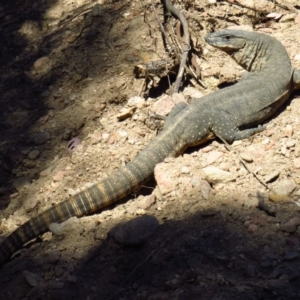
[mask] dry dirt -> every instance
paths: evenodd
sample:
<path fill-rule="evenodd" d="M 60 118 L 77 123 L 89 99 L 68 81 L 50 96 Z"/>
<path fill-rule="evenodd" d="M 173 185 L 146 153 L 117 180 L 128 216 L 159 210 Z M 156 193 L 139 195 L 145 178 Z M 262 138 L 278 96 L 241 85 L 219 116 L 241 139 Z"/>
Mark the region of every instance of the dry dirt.
<path fill-rule="evenodd" d="M 152 299 L 300 299 L 300 293 L 300 138 L 300 93 L 295 92 L 279 113 L 266 123 L 268 129 L 250 139 L 234 143 L 230 151 L 218 140 L 192 149 L 176 159 L 168 159 L 155 171 L 166 180 L 157 186 L 154 180 L 134 194 L 97 214 L 79 219 L 73 218 L 25 247 L 13 260 L 0 268 L 0 299 Z M 8 1 L 2 0 L 0 6 L 1 63 L 0 68 L 0 121 L 1 125 L 0 154 L 0 228 L 1 240 L 16 228 L 33 216 L 104 177 L 135 157 L 157 133 L 157 121 L 148 116 L 155 107 L 155 102 L 161 100 L 169 89 L 167 77 L 160 81 L 156 78 L 144 89 L 144 79 L 136 79 L 133 72 L 135 65 L 166 58 L 161 35 L 150 0 L 133 1 L 79 0 Z M 243 1 L 244 5 L 271 12 L 284 14 L 281 19 L 267 18 L 265 14 L 225 1 L 200 0 L 176 2 L 183 12 L 190 15 L 189 24 L 201 71 L 201 79 L 209 89 L 196 88 L 205 94 L 238 80 L 243 71 L 224 54 L 205 44 L 204 35 L 231 26 L 247 26 L 274 36 L 285 45 L 295 68 L 300 68 L 300 4 L 298 0 L 276 1 L 290 8 L 276 6 L 273 1 Z M 139 246 L 129 246 L 117 243 L 106 234 L 115 224 L 147 214 L 155 216 L 160 224 L 155 233 Z M 265 200 L 274 213 L 270 215 L 257 208 L 257 191 L 269 194 L 253 174 L 264 180 L 270 179 L 269 186 L 280 194 L 290 194 L 274 202 Z M 209 165 L 230 172 L 233 181 L 209 184 L 201 178 L 201 170 Z M 143 93 L 147 101 L 129 107 L 128 100 Z M 252 173 L 246 170 L 233 148 L 243 157 Z M 117 117 L 126 108 L 130 113 L 120 122 Z M 160 2 L 154 1 L 161 20 L 163 11 Z M 192 87 L 191 81 L 186 77 L 184 88 Z M 67 146 L 71 140 L 75 149 Z"/>

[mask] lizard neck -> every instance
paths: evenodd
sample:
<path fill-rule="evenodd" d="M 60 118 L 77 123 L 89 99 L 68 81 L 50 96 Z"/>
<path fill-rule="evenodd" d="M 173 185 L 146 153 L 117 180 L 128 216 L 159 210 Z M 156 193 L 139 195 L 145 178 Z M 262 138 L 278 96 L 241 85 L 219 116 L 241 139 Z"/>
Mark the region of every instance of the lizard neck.
<path fill-rule="evenodd" d="M 260 72 L 264 70 L 269 68 L 269 66 L 275 65 L 278 58 L 277 55 L 285 54 L 285 50 L 281 49 L 284 47 L 280 44 L 274 43 L 273 40 L 264 41 L 264 36 L 260 36 L 255 40 L 251 40 L 246 43 L 244 47 L 232 53 L 231 56 L 237 63 L 245 69 L 250 72 Z"/>

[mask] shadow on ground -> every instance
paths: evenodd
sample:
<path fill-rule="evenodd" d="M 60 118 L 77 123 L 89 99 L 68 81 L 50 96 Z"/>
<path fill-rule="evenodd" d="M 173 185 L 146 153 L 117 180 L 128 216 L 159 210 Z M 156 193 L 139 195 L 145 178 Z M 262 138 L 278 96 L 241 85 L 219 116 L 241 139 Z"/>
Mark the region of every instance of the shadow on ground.
<path fill-rule="evenodd" d="M 7 273 L 7 278 L 0 283 L 1 299 L 19 299 L 26 296 L 30 299 L 165 299 L 285 299 L 299 299 L 299 273 L 300 263 L 298 255 L 292 257 L 293 253 L 298 251 L 298 234 L 293 235 L 283 234 L 277 229 L 276 218 L 268 216 L 258 210 L 246 208 L 220 206 L 212 209 L 201 211 L 184 218 L 178 214 L 178 220 L 166 220 L 144 245 L 133 247 L 125 247 L 106 237 L 102 242 L 95 237 L 93 250 L 86 250 L 89 254 L 78 259 L 70 258 L 63 262 L 49 264 L 39 258 L 39 253 L 46 251 L 38 243 L 35 247 L 36 258 L 29 260 L 24 256 L 15 259 L 0 271 Z M 23 270 L 45 275 L 37 287 L 29 287 L 22 274 Z M 5 281 L 19 288 L 15 290 L 5 291 Z M 246 223 L 255 222 L 258 229 L 251 231 Z M 86 237 L 84 233 L 77 237 L 83 242 Z M 51 241 L 46 243 L 46 249 L 51 248 Z M 100 225 L 93 235 L 97 236 Z M 65 276 L 65 272 L 72 275 Z"/>

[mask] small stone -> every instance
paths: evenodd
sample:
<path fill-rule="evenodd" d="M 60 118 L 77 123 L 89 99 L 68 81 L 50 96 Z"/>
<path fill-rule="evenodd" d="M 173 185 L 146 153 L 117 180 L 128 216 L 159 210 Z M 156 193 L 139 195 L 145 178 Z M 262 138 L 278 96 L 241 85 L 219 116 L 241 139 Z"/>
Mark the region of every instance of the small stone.
<path fill-rule="evenodd" d="M 133 115 L 134 111 L 132 108 L 126 108 L 122 109 L 120 113 L 116 116 L 118 120 L 118 121 L 122 121 L 128 118 L 129 118 Z"/>
<path fill-rule="evenodd" d="M 40 172 L 40 176 L 44 177 L 49 176 L 52 172 L 54 168 L 52 165 L 51 167 L 49 167 L 46 169 Z"/>
<path fill-rule="evenodd" d="M 290 197 L 287 195 L 282 194 L 278 194 L 271 192 L 270 192 L 268 196 L 269 200 L 275 202 L 287 202 L 291 201 Z"/>
<path fill-rule="evenodd" d="M 210 183 L 215 183 L 226 182 L 235 180 L 235 176 L 234 176 L 229 172 L 225 171 L 213 166 L 209 166 L 200 170 L 200 174 L 203 180 L 205 180 L 209 182 Z"/>
<path fill-rule="evenodd" d="M 262 143 L 264 145 L 266 145 L 270 143 L 270 139 L 268 138 L 267 138 L 263 140 Z"/>
<path fill-rule="evenodd" d="M 32 287 L 36 287 L 40 285 L 44 282 L 43 278 L 38 275 L 28 271 L 23 271 L 23 273 L 22 273 L 24 277 L 28 284 Z"/>
<path fill-rule="evenodd" d="M 181 168 L 181 173 L 184 174 L 189 174 L 190 172 L 189 168 L 184 166 Z"/>
<path fill-rule="evenodd" d="M 295 20 L 296 23 L 299 24 L 300 24 L 300 12 L 299 12 L 296 17 Z M 299 61 L 300 59 L 300 53 L 299 55 Z"/>
<path fill-rule="evenodd" d="M 293 127 L 289 124 L 284 128 L 284 132 L 285 136 L 289 137 L 290 138 L 293 134 Z"/>
<path fill-rule="evenodd" d="M 63 171 L 59 171 L 53 176 L 53 180 L 56 182 L 60 182 L 59 181 L 63 180 L 64 176 L 65 176 L 65 172 Z"/>
<path fill-rule="evenodd" d="M 279 177 L 280 173 L 279 171 L 273 171 L 273 172 L 267 175 L 266 174 L 265 181 L 267 183 L 271 182 L 275 180 Z"/>
<path fill-rule="evenodd" d="M 37 159 L 35 158 L 39 157 L 40 153 L 40 151 L 36 149 L 33 150 L 28 153 L 28 158 L 32 160 Z"/>
<path fill-rule="evenodd" d="M 230 167 L 228 163 L 224 163 L 224 162 L 220 164 L 219 167 L 221 170 L 228 171 Z"/>
<path fill-rule="evenodd" d="M 290 261 L 288 260 L 293 260 L 298 258 L 299 256 L 297 252 L 295 251 L 290 251 L 286 253 L 283 257 L 284 259 Z"/>
<path fill-rule="evenodd" d="M 209 183 L 205 180 L 201 180 L 201 193 L 204 199 L 207 200 L 208 200 L 209 196 L 210 193 L 212 188 L 211 187 Z"/>
<path fill-rule="evenodd" d="M 31 197 L 33 198 L 29 198 L 28 201 L 27 199 L 23 205 L 25 211 L 27 212 L 33 210 L 37 205 L 39 201 L 36 197 Z"/>
<path fill-rule="evenodd" d="M 26 178 L 24 177 L 20 177 L 22 178 L 15 179 L 13 183 L 13 187 L 19 192 L 25 187 L 28 185 L 30 185 L 30 181 Z"/>
<path fill-rule="evenodd" d="M 35 144 L 40 145 L 46 143 L 50 138 L 50 134 L 48 132 L 44 131 L 43 131 L 39 133 L 35 136 L 34 141 Z"/>
<path fill-rule="evenodd" d="M 164 116 L 168 115 L 171 112 L 175 105 L 171 97 L 167 95 L 165 95 L 153 104 L 153 109 L 156 114 Z"/>
<path fill-rule="evenodd" d="M 23 161 L 23 166 L 27 168 L 34 168 L 36 164 L 35 162 L 31 160 L 26 159 L 24 160 Z"/>
<path fill-rule="evenodd" d="M 258 230 L 258 226 L 254 224 L 252 224 L 248 227 L 248 231 L 251 232 L 257 232 Z"/>
<path fill-rule="evenodd" d="M 294 21 L 296 17 L 296 14 L 295 13 L 291 13 L 289 14 L 283 15 L 281 19 L 278 21 L 281 23 Z"/>
<path fill-rule="evenodd" d="M 127 103 L 128 106 L 130 107 L 134 106 L 141 107 L 145 104 L 145 99 L 141 97 L 137 96 L 133 96 L 135 97 L 130 98 Z"/>
<path fill-rule="evenodd" d="M 143 243 L 158 229 L 159 225 L 158 220 L 154 216 L 144 215 L 145 216 L 138 217 L 129 221 L 125 223 L 121 223 L 112 228 L 108 233 L 108 236 L 112 237 L 115 241 L 121 244 L 126 245 L 139 245 Z"/>
<path fill-rule="evenodd" d="M 77 73 L 76 73 L 72 76 L 72 80 L 77 83 L 82 80 L 83 76 L 81 74 Z M 76 98 L 72 99 L 75 100 L 75 99 Z"/>
<path fill-rule="evenodd" d="M 76 249 L 74 254 L 73 257 L 73 258 L 77 260 L 81 260 L 86 256 L 86 252 L 81 250 L 82 249 Z"/>
<path fill-rule="evenodd" d="M 157 183 L 157 185 L 162 195 L 168 194 L 169 193 L 175 189 L 176 185 L 176 184 L 174 180 L 170 175 L 169 170 L 169 166 L 165 163 L 160 163 L 155 166 L 154 173 L 155 179 Z"/>
<path fill-rule="evenodd" d="M 244 152 L 240 153 L 241 158 L 247 162 L 249 163 L 253 162 L 253 158 L 251 154 L 252 153 L 247 152 Z"/>
<path fill-rule="evenodd" d="M 136 215 L 145 215 L 146 213 L 147 212 L 143 209 L 137 209 L 136 211 Z"/>
<path fill-rule="evenodd" d="M 118 135 L 121 137 L 127 137 L 128 133 L 126 131 L 122 130 L 118 130 Z"/>
<path fill-rule="evenodd" d="M 285 156 L 287 152 L 287 148 L 286 145 L 283 145 L 280 150 L 282 155 L 284 155 Z"/>
<path fill-rule="evenodd" d="M 194 187 L 200 186 L 201 184 L 202 179 L 199 177 L 193 177 L 191 180 L 191 185 Z"/>
<path fill-rule="evenodd" d="M 54 269 L 55 273 L 55 274 L 57 277 L 61 277 L 63 275 L 65 271 L 61 266 L 57 265 L 56 265 Z M 60 254 L 59 252 L 59 256 L 57 260 L 56 259 L 55 261 L 56 257 L 54 257 L 54 261 L 53 262 L 50 260 L 49 259 L 49 263 L 53 263 L 52 264 L 57 262 L 59 260 Z"/>
<path fill-rule="evenodd" d="M 49 69 L 50 65 L 50 59 L 46 56 L 44 57 L 42 57 L 36 60 L 33 65 L 34 70 L 40 72 L 44 73 L 45 72 Z"/>
<path fill-rule="evenodd" d="M 286 142 L 286 146 L 288 149 L 294 147 L 296 143 L 295 140 L 290 140 Z"/>
<path fill-rule="evenodd" d="M 151 195 L 143 197 L 139 202 L 138 200 L 138 206 L 143 209 L 147 209 L 153 205 L 151 204 L 154 204 L 156 200 L 156 196 L 153 194 L 151 194 Z"/>
<path fill-rule="evenodd" d="M 295 157 L 300 157 L 300 143 L 297 143 L 296 147 L 295 145 L 294 153 Z"/>
<path fill-rule="evenodd" d="M 297 230 L 297 226 L 299 226 L 300 224 L 300 219 L 299 217 L 295 217 L 289 220 L 289 221 L 285 223 L 280 226 L 280 230 L 283 231 L 291 233 L 293 233 Z"/>
<path fill-rule="evenodd" d="M 203 95 L 203 94 L 199 89 L 192 87 L 186 87 L 183 91 L 183 95 L 187 97 L 189 97 L 193 99 L 198 99 L 202 97 Z"/>
<path fill-rule="evenodd" d="M 294 191 L 297 186 L 294 181 L 293 179 L 284 179 L 282 180 L 277 182 L 275 186 L 273 188 L 274 193 L 277 194 L 289 195 Z"/>
<path fill-rule="evenodd" d="M 293 165 L 294 163 L 295 168 L 299 169 L 300 167 L 300 157 L 295 158 L 293 161 Z"/>
<path fill-rule="evenodd" d="M 209 165 L 213 164 L 215 162 L 224 155 L 222 152 L 218 151 L 212 151 L 208 153 L 206 160 L 206 164 Z"/>
<path fill-rule="evenodd" d="M 48 263 L 53 264 L 59 261 L 61 254 L 59 250 L 55 249 L 53 250 L 52 250 L 48 253 L 47 262 Z"/>
<path fill-rule="evenodd" d="M 51 223 L 49 227 L 49 229 L 54 235 L 59 236 L 67 234 L 69 232 L 75 231 L 74 230 L 75 228 L 79 226 L 79 220 L 77 217 L 73 217 L 62 223 L 61 224 L 55 223 Z"/>

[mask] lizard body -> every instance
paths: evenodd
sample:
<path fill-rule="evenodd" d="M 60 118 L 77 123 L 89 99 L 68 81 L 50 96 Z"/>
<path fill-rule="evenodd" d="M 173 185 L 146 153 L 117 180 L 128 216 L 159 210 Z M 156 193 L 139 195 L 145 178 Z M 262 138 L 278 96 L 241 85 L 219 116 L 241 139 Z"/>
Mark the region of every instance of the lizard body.
<path fill-rule="evenodd" d="M 210 34 L 205 38 L 208 43 L 228 53 L 236 62 L 249 71 L 238 83 L 230 87 L 219 90 L 194 101 L 189 105 L 182 103 L 177 104 L 166 120 L 163 130 L 129 163 L 98 183 L 54 206 L 23 224 L 6 238 L 0 246 L 0 265 L 6 261 L 25 243 L 47 231 L 51 223 L 60 223 L 74 216 L 80 217 L 89 214 L 117 201 L 134 191 L 152 176 L 155 165 L 162 161 L 169 156 L 177 156 L 188 147 L 203 143 L 210 135 L 219 136 L 230 143 L 236 140 L 246 138 L 257 132 L 262 131 L 263 127 L 253 127 L 272 115 L 288 98 L 295 88 L 300 88 L 300 71 L 293 70 L 287 52 L 280 42 L 269 36 L 253 32 L 228 30 Z"/>

